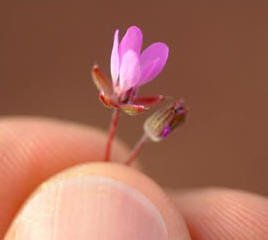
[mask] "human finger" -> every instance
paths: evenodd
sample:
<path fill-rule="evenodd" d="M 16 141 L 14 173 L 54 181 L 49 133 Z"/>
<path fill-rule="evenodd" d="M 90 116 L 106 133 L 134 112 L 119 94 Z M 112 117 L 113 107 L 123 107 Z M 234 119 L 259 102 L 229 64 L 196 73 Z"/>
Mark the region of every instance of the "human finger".
<path fill-rule="evenodd" d="M 189 240 L 190 236 L 183 219 L 175 209 L 173 205 L 166 195 L 157 184 L 140 172 L 132 168 L 119 164 L 98 162 L 75 167 L 62 172 L 40 186 L 37 190 L 29 199 L 23 207 L 12 224 L 4 240 L 34 240 L 38 239 L 43 240 L 70 240 L 74 239 L 81 240 L 86 240 L 90 239 L 99 240 L 126 240 Z"/>
<path fill-rule="evenodd" d="M 11 118 L 4 118 L 0 120 L 0 214 L 0 239 L 2 239 L 3 235 L 12 219 L 27 196 L 43 181 L 54 174 L 64 169 L 76 164 L 94 161 L 102 161 L 106 142 L 106 134 L 95 128 L 62 121 L 52 120 L 41 118 L 29 118 L 13 117 Z M 120 162 L 124 160 L 128 153 L 127 147 L 123 143 L 116 140 L 113 146 L 111 160 Z"/>
<path fill-rule="evenodd" d="M 264 240 L 268 238 L 268 199 L 264 197 L 254 194 L 236 190 L 212 188 L 203 190 L 188 191 L 185 193 L 174 193 L 173 197 L 179 210 L 183 215 L 186 221 L 193 240 L 232 240 Z"/>

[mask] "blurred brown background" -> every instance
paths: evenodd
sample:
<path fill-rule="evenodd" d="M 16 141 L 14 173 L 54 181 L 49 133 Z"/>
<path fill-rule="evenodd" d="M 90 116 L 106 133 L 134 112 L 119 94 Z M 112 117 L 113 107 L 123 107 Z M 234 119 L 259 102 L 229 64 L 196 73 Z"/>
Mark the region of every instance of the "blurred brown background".
<path fill-rule="evenodd" d="M 97 61 L 108 74 L 113 33 L 116 28 L 120 29 L 122 35 L 129 25 L 138 25 L 144 32 L 145 46 L 155 41 L 165 41 L 170 47 L 170 56 L 166 67 L 161 75 L 153 82 L 142 89 L 142 93 L 174 95 L 183 97 L 191 110 L 186 125 L 171 136 L 168 140 L 158 144 L 148 144 L 140 156 L 146 172 L 163 186 L 183 188 L 215 185 L 243 189 L 268 194 L 267 174 L 268 168 L 268 111 L 267 107 L 268 97 L 268 14 L 268 1 L 162 1 L 129 1 L 35 0 L 1 0 L 0 6 L 0 112 L 4 115 L 40 115 L 71 120 L 92 125 L 106 130 L 111 113 L 98 102 L 96 90 L 91 81 L 90 68 L 93 62 Z M 123 116 L 120 121 L 118 135 L 132 146 L 142 132 L 141 125 L 147 114 L 133 118 Z"/>

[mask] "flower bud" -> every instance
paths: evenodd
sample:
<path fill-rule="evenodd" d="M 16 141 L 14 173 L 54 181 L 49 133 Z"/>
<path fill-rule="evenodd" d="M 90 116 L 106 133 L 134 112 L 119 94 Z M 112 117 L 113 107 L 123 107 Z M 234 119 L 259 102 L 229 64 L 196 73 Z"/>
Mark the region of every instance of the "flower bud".
<path fill-rule="evenodd" d="M 161 140 L 166 138 L 177 126 L 181 125 L 184 121 L 186 116 L 187 110 L 182 100 L 177 100 L 176 102 L 161 109 L 156 112 L 147 119 L 144 124 L 144 130 L 148 137 L 153 141 L 157 142 Z"/>

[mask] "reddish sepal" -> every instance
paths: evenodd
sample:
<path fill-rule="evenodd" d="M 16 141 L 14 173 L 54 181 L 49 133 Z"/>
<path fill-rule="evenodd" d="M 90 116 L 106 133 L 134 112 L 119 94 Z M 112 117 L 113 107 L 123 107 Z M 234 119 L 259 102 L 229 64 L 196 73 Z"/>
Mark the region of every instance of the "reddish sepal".
<path fill-rule="evenodd" d="M 94 65 L 92 69 L 92 77 L 94 82 L 96 86 L 99 91 L 104 93 L 107 97 L 108 96 L 113 94 L 113 87 L 111 81 L 108 80 L 106 76 L 102 73 L 97 65 Z"/>
<path fill-rule="evenodd" d="M 126 104 L 121 104 L 119 107 L 126 113 L 130 115 L 135 115 L 142 112 L 146 110 L 146 108 L 142 105 Z"/>
<path fill-rule="evenodd" d="M 103 92 L 102 91 L 99 95 L 99 98 L 102 103 L 106 106 L 110 108 L 114 108 L 118 107 L 113 101 L 110 97 L 105 96 Z"/>
<path fill-rule="evenodd" d="M 146 109 L 150 108 L 155 105 L 165 100 L 166 99 L 165 96 L 161 95 L 157 96 L 143 97 L 135 97 L 133 100 L 133 104 L 138 105 L 143 105 Z"/>

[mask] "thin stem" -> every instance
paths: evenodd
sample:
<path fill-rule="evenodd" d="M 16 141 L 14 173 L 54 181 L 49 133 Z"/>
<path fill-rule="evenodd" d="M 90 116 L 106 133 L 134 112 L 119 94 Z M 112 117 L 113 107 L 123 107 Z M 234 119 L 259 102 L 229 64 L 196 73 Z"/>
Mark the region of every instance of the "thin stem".
<path fill-rule="evenodd" d="M 119 108 L 115 108 L 113 113 L 110 125 L 108 138 L 106 146 L 104 161 L 109 162 L 110 160 L 111 150 L 113 141 L 115 134 L 115 133 L 117 126 L 120 110 Z"/>
<path fill-rule="evenodd" d="M 147 134 L 145 132 L 136 144 L 133 149 L 129 156 L 125 162 L 126 165 L 130 165 L 133 162 L 140 152 L 145 144 L 148 140 L 149 139 Z"/>

